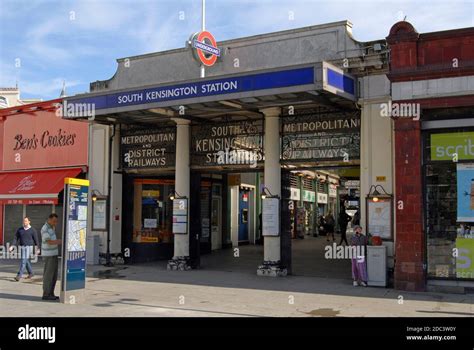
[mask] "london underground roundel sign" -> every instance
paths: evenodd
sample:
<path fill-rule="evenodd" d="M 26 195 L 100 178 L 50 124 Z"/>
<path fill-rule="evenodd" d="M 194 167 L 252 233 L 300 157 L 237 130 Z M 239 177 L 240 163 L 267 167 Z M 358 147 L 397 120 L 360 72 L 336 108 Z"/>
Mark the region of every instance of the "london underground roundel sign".
<path fill-rule="evenodd" d="M 214 65 L 220 55 L 220 50 L 217 46 L 216 41 L 214 37 L 210 32 L 206 31 L 202 31 L 193 35 L 191 42 L 192 47 L 195 49 L 195 56 L 202 64 L 206 66 L 210 66 Z"/>

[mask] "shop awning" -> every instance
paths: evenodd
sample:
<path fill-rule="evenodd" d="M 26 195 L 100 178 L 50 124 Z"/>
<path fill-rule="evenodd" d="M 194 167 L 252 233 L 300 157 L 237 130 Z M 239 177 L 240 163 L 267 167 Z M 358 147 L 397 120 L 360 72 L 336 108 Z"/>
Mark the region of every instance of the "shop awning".
<path fill-rule="evenodd" d="M 75 177 L 82 172 L 82 168 L 66 168 L 62 169 L 17 172 L 0 172 L 0 204 L 58 204 L 58 195 L 64 186 L 64 179 L 67 177 Z"/>

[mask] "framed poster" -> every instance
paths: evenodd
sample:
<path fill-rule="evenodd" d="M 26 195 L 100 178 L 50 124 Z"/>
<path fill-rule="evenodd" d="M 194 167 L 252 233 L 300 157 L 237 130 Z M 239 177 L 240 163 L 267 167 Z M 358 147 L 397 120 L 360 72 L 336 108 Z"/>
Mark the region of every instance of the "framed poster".
<path fill-rule="evenodd" d="M 367 212 L 366 217 L 367 223 L 366 232 L 371 234 L 373 236 L 378 236 L 385 240 L 393 240 L 393 227 L 392 204 L 392 198 L 378 198 L 378 201 L 374 201 L 373 198 L 366 198 L 366 204 Z"/>
<path fill-rule="evenodd" d="M 92 218 L 92 228 L 90 228 L 94 231 L 106 231 L 107 229 L 107 222 L 106 218 L 107 212 L 107 199 L 105 198 L 97 198 L 96 200 L 92 202 L 92 209 L 93 213 Z"/>
<path fill-rule="evenodd" d="M 145 229 L 156 229 L 158 226 L 158 220 L 155 218 L 145 218 L 144 221 L 144 225 L 143 225 Z"/>
<path fill-rule="evenodd" d="M 457 222 L 474 222 L 474 163 L 462 163 L 457 165 Z"/>
<path fill-rule="evenodd" d="M 280 211 L 279 204 L 280 202 L 279 198 L 266 198 L 262 200 L 262 236 L 280 236 Z"/>

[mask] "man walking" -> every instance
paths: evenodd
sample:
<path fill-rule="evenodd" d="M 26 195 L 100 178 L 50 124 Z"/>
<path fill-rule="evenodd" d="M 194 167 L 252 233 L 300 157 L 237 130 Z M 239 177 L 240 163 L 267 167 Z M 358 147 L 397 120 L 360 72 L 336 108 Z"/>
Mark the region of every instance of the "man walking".
<path fill-rule="evenodd" d="M 42 241 L 42 255 L 44 263 L 43 284 L 43 300 L 59 300 L 59 297 L 54 295 L 54 291 L 58 275 L 58 253 L 59 255 L 58 247 L 62 242 L 63 240 L 57 239 L 55 230 L 58 220 L 58 215 L 54 213 L 49 215 L 47 221 L 41 229 Z"/>
<path fill-rule="evenodd" d="M 15 278 L 15 281 L 20 281 L 26 268 L 28 274 L 27 279 L 31 279 L 34 275 L 30 259 L 33 253 L 34 248 L 36 248 L 35 254 L 39 254 L 39 245 L 37 233 L 35 229 L 30 225 L 30 221 L 28 217 L 23 218 L 23 226 L 16 231 L 12 247 L 10 247 L 10 251 L 13 250 L 13 246 L 19 246 L 21 255 L 21 259 L 20 266 L 19 270 Z"/>

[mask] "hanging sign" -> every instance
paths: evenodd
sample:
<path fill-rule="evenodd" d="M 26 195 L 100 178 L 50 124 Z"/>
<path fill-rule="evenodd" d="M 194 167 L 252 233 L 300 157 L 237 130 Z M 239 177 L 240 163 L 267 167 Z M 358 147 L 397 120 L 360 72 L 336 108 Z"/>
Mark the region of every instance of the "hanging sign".
<path fill-rule="evenodd" d="M 327 204 L 328 202 L 328 196 L 327 194 L 318 192 L 317 195 L 317 203 L 320 204 Z"/>
<path fill-rule="evenodd" d="M 316 192 L 308 190 L 303 190 L 303 201 L 308 202 L 315 202 L 316 200 Z"/>
<path fill-rule="evenodd" d="M 337 198 L 337 186 L 334 184 L 329 184 L 328 187 L 328 191 L 329 197 L 336 198 Z"/>

